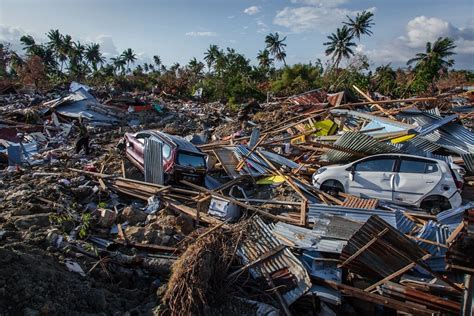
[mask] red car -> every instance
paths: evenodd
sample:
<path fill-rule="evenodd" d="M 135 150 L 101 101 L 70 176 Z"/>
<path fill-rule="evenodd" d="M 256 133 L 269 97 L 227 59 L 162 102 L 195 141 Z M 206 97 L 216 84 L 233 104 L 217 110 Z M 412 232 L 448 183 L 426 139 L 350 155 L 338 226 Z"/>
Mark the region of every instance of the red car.
<path fill-rule="evenodd" d="M 135 133 L 125 133 L 123 145 L 125 145 L 125 151 L 127 158 L 144 173 L 144 148 L 145 138 L 154 137 L 163 143 L 162 148 L 163 166 L 165 183 L 173 182 L 178 184 L 180 180 L 186 180 L 191 182 L 200 184 L 204 183 L 204 179 L 207 170 L 206 161 L 206 155 L 191 143 L 181 137 L 153 130 L 148 130 Z"/>

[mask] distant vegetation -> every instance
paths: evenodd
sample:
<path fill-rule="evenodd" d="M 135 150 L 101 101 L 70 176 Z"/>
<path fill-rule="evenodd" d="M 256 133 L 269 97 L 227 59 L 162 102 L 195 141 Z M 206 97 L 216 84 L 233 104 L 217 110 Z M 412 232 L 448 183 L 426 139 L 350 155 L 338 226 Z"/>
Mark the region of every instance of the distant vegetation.
<path fill-rule="evenodd" d="M 21 85 L 34 85 L 40 89 L 45 89 L 74 80 L 97 86 L 113 86 L 122 90 L 158 90 L 181 97 L 191 97 L 197 89 L 202 88 L 205 100 L 225 100 L 231 103 L 238 103 L 251 99 L 264 100 L 269 92 L 281 97 L 319 88 L 331 91 L 351 90 L 354 84 L 364 89 L 378 92 L 391 97 L 403 97 L 435 92 L 439 87 L 438 82 L 457 84 L 474 80 L 473 72 L 450 70 L 454 63 L 453 59 L 455 44 L 450 38 L 440 38 L 434 42 L 426 44 L 426 51 L 419 53 L 409 60 L 405 69 L 394 69 L 390 64 L 382 65 L 371 72 L 368 57 L 354 53 L 355 42 L 372 35 L 373 13 L 365 11 L 352 18 L 348 17 L 341 27 L 327 37 L 328 41 L 324 43 L 326 55 L 331 58 L 325 65 L 319 60 L 287 66 L 286 61 L 286 38 L 277 33 L 265 36 L 263 49 L 256 54 L 256 66 L 252 65 L 250 59 L 232 48 L 222 49 L 216 45 L 210 45 L 201 61 L 193 57 L 185 66 L 176 63 L 166 67 L 158 55 L 153 56 L 153 62 L 137 64 L 137 54 L 129 47 L 123 53 L 108 60 L 104 57 L 99 44 L 93 43 L 85 45 L 53 29 L 47 34 L 48 42 L 38 44 L 32 36 L 21 36 L 23 51 L 12 51 L 9 44 L 0 45 L 0 78 L 3 82 Z M 279 68 L 274 65 L 276 61 L 284 65 Z"/>

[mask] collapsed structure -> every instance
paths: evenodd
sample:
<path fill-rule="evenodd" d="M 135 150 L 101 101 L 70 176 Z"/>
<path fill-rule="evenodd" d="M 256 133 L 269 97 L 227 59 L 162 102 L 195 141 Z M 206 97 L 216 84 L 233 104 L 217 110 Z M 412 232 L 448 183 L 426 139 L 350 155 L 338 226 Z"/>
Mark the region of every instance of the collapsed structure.
<path fill-rule="evenodd" d="M 0 243 L 6 264 L 26 264 L 36 261 L 31 248 L 49 253 L 51 264 L 64 273 L 72 273 L 82 289 L 102 288 L 90 298 L 77 293 L 72 308 L 85 312 L 121 312 L 128 311 L 182 314 L 238 313 L 243 314 L 374 314 L 381 309 L 419 315 L 471 313 L 473 264 L 471 232 L 474 135 L 471 131 L 472 100 L 464 89 L 440 96 L 394 100 L 374 100 L 355 86 L 365 100 L 361 102 L 344 102 L 344 93 L 329 94 L 319 90 L 264 104 L 248 103 L 237 114 L 219 103 L 173 100 L 165 96 L 109 96 L 78 84 L 73 84 L 70 91 L 32 97 L 16 93 L 2 96 L 0 136 L 3 170 L 1 181 Z M 411 155 L 466 168 L 461 204 L 431 213 L 412 204 L 369 194 L 354 195 L 343 188 L 335 191 L 313 186 L 312 175 L 330 165 L 348 163 L 378 154 Z M 64 313 L 68 307 L 48 292 L 46 301 L 17 296 L 25 290 L 13 286 L 14 280 L 25 276 L 0 273 L 0 283 L 7 299 L 0 299 L 0 308 L 13 313 L 28 310 Z M 93 135 L 93 154 L 88 157 L 73 154 L 71 149 L 74 136 L 71 120 L 80 117 L 87 121 Z M 138 137 L 144 130 L 160 130 L 160 137 L 143 135 L 141 148 L 133 154 L 142 155 L 142 169 L 135 168 L 126 157 L 131 149 L 129 137 L 122 148 L 117 146 L 127 131 Z M 174 145 L 206 156 L 205 177 L 199 182 L 193 175 L 193 157 L 169 159 Z M 179 177 L 168 177 L 171 167 L 184 167 Z M 141 294 L 131 298 L 125 289 L 135 289 Z M 110 286 L 120 281 L 119 289 Z"/>

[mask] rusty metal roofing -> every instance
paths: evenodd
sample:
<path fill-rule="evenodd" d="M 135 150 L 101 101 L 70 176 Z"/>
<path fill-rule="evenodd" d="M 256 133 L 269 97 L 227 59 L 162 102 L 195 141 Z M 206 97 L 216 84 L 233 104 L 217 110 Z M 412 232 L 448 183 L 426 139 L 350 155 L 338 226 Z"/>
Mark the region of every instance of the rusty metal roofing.
<path fill-rule="evenodd" d="M 344 248 L 340 258 L 341 262 L 345 261 L 365 246 L 366 248 L 360 254 L 344 265 L 352 271 L 366 277 L 370 277 L 376 279 L 382 279 L 398 271 L 425 256 L 428 253 L 410 240 L 404 235 L 395 229 L 377 216 L 372 216 L 351 238 L 348 243 Z"/>
<path fill-rule="evenodd" d="M 320 104 L 325 102 L 326 97 L 327 93 L 319 89 L 315 90 L 313 90 L 300 94 L 292 96 L 291 96 L 286 100 L 294 104 L 299 105 L 305 105 Z"/>
<path fill-rule="evenodd" d="M 302 264 L 288 248 L 285 248 L 268 259 L 259 264 L 255 267 L 248 269 L 254 278 L 258 278 L 263 276 L 261 270 L 263 270 L 271 276 L 275 272 L 287 269 L 292 276 L 296 281 L 296 287 L 292 288 L 287 291 L 281 290 L 280 291 L 286 303 L 290 305 L 307 292 L 311 286 L 311 281 L 307 271 Z M 269 226 L 265 224 L 263 220 L 257 216 L 252 219 L 250 225 L 249 234 L 239 247 L 237 253 L 244 265 L 252 262 L 282 245 L 282 244 L 272 233 Z"/>
<path fill-rule="evenodd" d="M 348 196 L 343 203 L 342 206 L 347 207 L 353 208 L 374 209 L 378 204 L 378 200 L 376 199 L 364 199 L 353 196 Z"/>
<path fill-rule="evenodd" d="M 370 136 L 359 132 L 346 132 L 333 144 L 336 146 L 351 151 L 368 155 L 368 156 L 377 154 L 398 152 L 398 149 L 390 144 L 381 142 Z M 334 149 L 328 150 L 328 152 L 321 156 L 321 160 L 329 161 L 333 163 L 340 162 L 345 162 L 350 160 L 355 156 L 351 153 Z"/>

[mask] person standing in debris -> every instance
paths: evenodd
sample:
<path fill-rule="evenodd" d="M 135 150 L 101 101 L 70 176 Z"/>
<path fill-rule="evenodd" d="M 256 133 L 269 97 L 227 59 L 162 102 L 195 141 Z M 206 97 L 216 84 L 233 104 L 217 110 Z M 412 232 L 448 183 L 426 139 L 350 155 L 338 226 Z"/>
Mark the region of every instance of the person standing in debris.
<path fill-rule="evenodd" d="M 77 155 L 81 150 L 83 146 L 85 150 L 85 154 L 88 155 L 89 153 L 89 143 L 90 137 L 89 132 L 86 125 L 82 122 L 82 117 L 79 117 L 79 120 L 75 120 L 74 122 L 74 126 L 78 129 L 78 139 L 76 140 L 75 151 Z"/>

